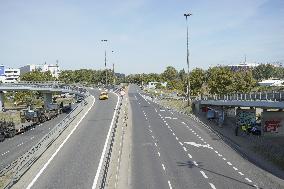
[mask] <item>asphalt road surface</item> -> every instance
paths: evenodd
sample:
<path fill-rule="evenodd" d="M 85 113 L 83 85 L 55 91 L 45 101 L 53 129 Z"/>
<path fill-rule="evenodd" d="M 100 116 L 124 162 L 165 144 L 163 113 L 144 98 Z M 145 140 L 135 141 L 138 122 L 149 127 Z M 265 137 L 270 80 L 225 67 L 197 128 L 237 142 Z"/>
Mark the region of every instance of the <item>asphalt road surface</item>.
<path fill-rule="evenodd" d="M 208 129 L 191 119 L 170 110 L 163 108 L 145 97 L 137 86 L 131 85 L 129 91 L 129 96 L 132 112 L 133 130 L 131 168 L 131 188 L 136 189 L 155 188 L 172 189 L 170 188 L 189 189 L 224 189 L 271 188 L 276 189 L 281 187 L 277 182 L 260 169 L 242 157 L 236 152 L 224 143 L 221 139 Z"/>
<path fill-rule="evenodd" d="M 4 168 L 4 167 L 12 162 L 29 150 L 31 148 L 46 134 L 58 123 L 64 118 L 67 114 L 64 113 L 51 120 L 35 126 L 35 127 L 21 134 L 17 135 L 12 138 L 6 138 L 4 142 L 0 142 L 0 170 Z"/>
<path fill-rule="evenodd" d="M 40 188 L 72 189 L 87 188 L 92 188 L 92 187 L 106 138 L 108 130 L 109 130 L 117 101 L 117 96 L 110 93 L 108 100 L 102 101 L 98 100 L 99 90 L 90 90 L 90 92 L 96 99 L 95 103 L 86 116 L 82 121 L 77 128 L 54 158 L 34 183 L 31 188 L 37 189 Z"/>

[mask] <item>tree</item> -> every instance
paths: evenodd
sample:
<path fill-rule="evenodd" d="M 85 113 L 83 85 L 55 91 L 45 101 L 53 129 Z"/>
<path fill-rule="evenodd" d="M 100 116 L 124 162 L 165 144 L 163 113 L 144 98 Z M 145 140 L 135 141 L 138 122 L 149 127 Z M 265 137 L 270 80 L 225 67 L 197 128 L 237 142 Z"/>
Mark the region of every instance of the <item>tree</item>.
<path fill-rule="evenodd" d="M 210 68 L 207 72 L 207 79 L 208 87 L 210 91 L 210 94 L 222 94 L 220 95 L 227 94 L 233 92 L 233 85 L 234 81 L 233 76 L 233 72 L 229 69 L 225 67 L 212 67 L 214 68 Z"/>
<path fill-rule="evenodd" d="M 234 75 L 234 92 L 236 92 L 247 93 L 251 91 L 256 84 L 256 80 L 253 77 L 252 71 L 239 71 L 241 72 L 236 72 Z"/>
<path fill-rule="evenodd" d="M 191 71 L 189 79 L 190 79 L 190 85 L 191 93 L 192 95 L 196 95 L 200 94 L 202 86 L 205 83 L 206 79 L 206 75 L 205 71 L 201 70 L 203 69 L 197 68 Z"/>
<path fill-rule="evenodd" d="M 173 67 L 172 66 L 168 66 L 164 72 L 162 74 L 162 78 L 163 76 L 164 80 L 169 81 L 171 81 L 177 78 L 177 74 L 178 74 L 177 70 Z"/>
<path fill-rule="evenodd" d="M 253 72 L 253 77 L 258 81 L 260 81 L 264 79 L 268 79 L 274 77 L 275 77 L 275 73 L 276 73 L 275 67 L 271 64 L 262 64 L 254 68 L 252 74 Z"/>
<path fill-rule="evenodd" d="M 41 72 L 37 70 L 34 71 L 25 73 L 22 77 L 21 75 L 21 80 L 26 81 L 52 81 L 56 80 L 56 78 L 52 76 L 51 72 L 49 71 L 45 72 Z"/>

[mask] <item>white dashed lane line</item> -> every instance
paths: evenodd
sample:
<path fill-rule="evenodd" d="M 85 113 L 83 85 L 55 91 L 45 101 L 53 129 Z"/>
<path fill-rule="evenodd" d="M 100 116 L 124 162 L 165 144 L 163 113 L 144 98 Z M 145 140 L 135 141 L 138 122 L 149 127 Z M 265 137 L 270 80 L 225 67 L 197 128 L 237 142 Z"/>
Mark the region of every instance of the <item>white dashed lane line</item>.
<path fill-rule="evenodd" d="M 211 183 L 208 184 L 210 185 L 212 189 L 216 189 L 215 185 Z"/>
<path fill-rule="evenodd" d="M 200 171 L 200 173 L 201 173 L 203 177 L 207 179 L 208 177 L 205 173 L 204 171 Z"/>

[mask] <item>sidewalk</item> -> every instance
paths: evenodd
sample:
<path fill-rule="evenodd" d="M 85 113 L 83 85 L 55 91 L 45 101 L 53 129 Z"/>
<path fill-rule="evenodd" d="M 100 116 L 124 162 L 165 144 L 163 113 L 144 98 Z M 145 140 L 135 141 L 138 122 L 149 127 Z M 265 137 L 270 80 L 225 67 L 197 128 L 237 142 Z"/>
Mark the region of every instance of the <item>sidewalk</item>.
<path fill-rule="evenodd" d="M 219 134 L 225 142 L 227 142 L 230 146 L 236 150 L 247 159 L 258 166 L 276 176 L 284 180 L 284 138 L 282 137 L 256 136 L 252 135 L 248 135 L 239 130 L 238 136 L 235 135 L 235 125 L 233 119 L 227 119 L 222 127 L 218 126 L 214 121 L 210 121 L 205 118 L 205 115 L 199 114 L 195 114 L 198 118 L 206 124 L 213 130 Z"/>

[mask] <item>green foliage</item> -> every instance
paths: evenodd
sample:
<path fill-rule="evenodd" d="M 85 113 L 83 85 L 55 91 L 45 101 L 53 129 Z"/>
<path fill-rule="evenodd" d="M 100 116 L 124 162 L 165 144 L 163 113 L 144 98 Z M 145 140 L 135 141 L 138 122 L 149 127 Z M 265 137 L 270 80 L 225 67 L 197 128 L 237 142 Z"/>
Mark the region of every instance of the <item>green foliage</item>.
<path fill-rule="evenodd" d="M 56 78 L 52 76 L 51 72 L 49 71 L 45 72 L 41 72 L 37 70 L 34 71 L 26 73 L 25 74 L 21 76 L 21 80 L 24 81 L 52 81 L 56 80 Z"/>
<path fill-rule="evenodd" d="M 275 75 L 277 71 L 275 67 L 273 65 L 269 64 L 262 64 L 256 67 L 252 70 L 253 76 L 257 81 L 262 81 L 260 80 L 268 79 L 274 77 L 275 77 Z"/>
<path fill-rule="evenodd" d="M 109 70 L 99 70 L 85 69 L 81 69 L 79 70 L 73 70 L 75 71 L 70 70 L 66 70 L 61 72 L 59 76 L 59 80 L 66 83 L 73 83 L 92 84 L 105 84 L 106 82 L 106 77 L 108 78 L 107 79 L 108 84 L 113 84 L 114 80 L 114 76 L 112 70 L 108 69 Z M 107 71 L 107 77 L 106 74 L 106 73 Z"/>
<path fill-rule="evenodd" d="M 229 69 L 225 67 L 213 67 L 208 70 L 207 73 L 208 86 L 211 94 L 226 94 L 230 93 L 234 91 L 234 89 L 233 84 L 234 86 L 233 72 Z"/>
<path fill-rule="evenodd" d="M 170 66 L 168 66 L 164 72 L 162 74 L 163 79 L 166 81 L 171 81 L 177 78 L 178 72 L 174 67 Z"/>
<path fill-rule="evenodd" d="M 234 73 L 234 92 L 248 93 L 249 92 L 254 88 L 256 84 L 256 80 L 253 77 L 252 71 L 240 71 L 242 72 L 238 72 Z"/>
<path fill-rule="evenodd" d="M 191 93 L 192 95 L 196 95 L 200 94 L 201 90 L 201 89 L 203 85 L 206 81 L 206 72 L 203 70 L 199 68 L 197 68 L 191 71 L 189 79 L 190 79 L 190 85 Z"/>

